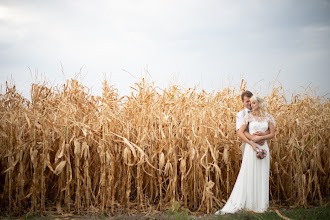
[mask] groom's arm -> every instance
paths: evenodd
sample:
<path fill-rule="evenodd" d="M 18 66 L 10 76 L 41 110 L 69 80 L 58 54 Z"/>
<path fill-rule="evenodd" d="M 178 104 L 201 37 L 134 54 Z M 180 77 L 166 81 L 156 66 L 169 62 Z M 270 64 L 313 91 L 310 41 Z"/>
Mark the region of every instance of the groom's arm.
<path fill-rule="evenodd" d="M 260 136 L 255 136 L 257 137 L 252 140 L 256 142 L 257 142 L 261 140 L 265 140 L 272 139 L 275 135 L 275 127 L 274 123 L 270 122 L 272 123 L 269 123 L 269 131 L 270 131 L 268 135 Z"/>
<path fill-rule="evenodd" d="M 265 136 L 271 133 L 270 132 L 268 129 L 267 131 L 263 132 L 262 131 L 258 131 L 254 133 L 253 134 L 251 138 L 248 139 L 253 140 L 257 137 L 260 136 Z M 264 139 L 260 139 L 262 140 L 258 140 L 256 143 L 261 146 L 264 145 L 264 144 L 266 140 Z"/>
<path fill-rule="evenodd" d="M 251 140 L 255 137 L 248 132 L 249 131 L 245 131 L 244 134 L 249 140 Z"/>
<path fill-rule="evenodd" d="M 248 132 L 246 131 L 245 130 L 244 134 L 250 141 L 256 138 L 256 136 L 262 136 L 260 135 L 255 134 L 259 132 L 257 132 L 252 135 Z M 264 145 L 265 141 L 266 140 L 260 140 L 257 142 L 256 143 L 261 146 Z M 268 129 L 266 132 L 261 132 L 264 133 L 266 135 L 270 133 Z"/>
<path fill-rule="evenodd" d="M 264 136 L 270 134 L 270 130 L 268 128 L 268 130 L 264 132 L 260 131 L 255 132 L 253 135 L 262 136 Z"/>

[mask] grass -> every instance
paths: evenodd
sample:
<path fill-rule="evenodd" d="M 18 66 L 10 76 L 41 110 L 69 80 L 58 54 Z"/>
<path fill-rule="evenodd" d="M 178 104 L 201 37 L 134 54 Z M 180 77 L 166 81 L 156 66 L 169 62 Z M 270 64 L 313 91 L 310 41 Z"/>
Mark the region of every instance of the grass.
<path fill-rule="evenodd" d="M 285 210 L 280 210 L 279 213 L 283 216 L 290 219 L 305 220 L 310 220 L 329 219 L 330 215 L 330 206 L 325 206 L 327 207 L 316 207 L 308 209 L 301 208 L 297 208 Z M 261 214 L 245 212 L 222 216 L 218 216 L 217 219 L 225 219 L 232 220 L 230 219 L 245 220 L 259 220 L 263 219 L 268 220 L 272 220 L 283 219 L 274 211 L 269 211 Z"/>
<path fill-rule="evenodd" d="M 83 219 L 81 220 L 92 219 L 96 220 L 103 219 L 125 219 L 129 220 L 136 219 L 159 219 L 163 220 L 168 219 L 183 220 L 200 219 L 215 220 L 219 219 L 232 220 L 278 220 L 283 219 L 273 210 L 264 213 L 258 214 L 260 213 L 241 212 L 233 214 L 229 214 L 222 216 L 214 216 L 213 214 L 207 215 L 201 215 L 195 216 L 191 214 L 188 210 L 184 208 L 180 208 L 178 204 L 174 202 L 171 208 L 165 212 L 159 213 L 138 214 L 134 215 L 123 214 L 119 214 L 112 217 L 107 216 L 103 213 L 104 214 L 86 215 L 88 216 L 80 215 L 48 215 L 44 216 L 39 214 L 18 216 L 14 217 L 6 215 L 0 216 L 0 219 L 15 219 L 38 220 L 36 219 L 44 220 L 67 219 Z M 330 213 L 330 206 L 329 205 L 322 207 L 315 207 L 307 209 L 303 208 L 282 209 L 278 212 L 285 218 L 297 220 L 323 220 L 329 219 Z"/>
<path fill-rule="evenodd" d="M 189 210 L 186 209 L 182 207 L 180 209 L 179 204 L 179 203 L 173 200 L 171 209 L 170 209 L 165 212 L 167 215 L 168 219 L 184 220 L 193 219 L 194 219 L 192 215 L 189 215 Z"/>

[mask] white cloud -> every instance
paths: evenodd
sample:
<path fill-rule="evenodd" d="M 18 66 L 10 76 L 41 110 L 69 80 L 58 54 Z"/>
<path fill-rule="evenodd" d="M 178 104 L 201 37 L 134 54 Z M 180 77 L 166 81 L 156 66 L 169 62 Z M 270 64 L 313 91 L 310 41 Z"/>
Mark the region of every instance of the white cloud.
<path fill-rule="evenodd" d="M 259 0 L 241 1 L 146 1 L 3 1 L 0 5 L 0 80 L 2 85 L 11 73 L 16 81 L 30 81 L 27 67 L 36 68 L 52 80 L 63 81 L 60 63 L 62 61 L 67 77 L 73 77 L 83 65 L 84 80 L 87 86 L 93 86 L 93 91 L 98 92 L 105 73 L 109 74 L 121 93 L 127 93 L 129 87 L 134 80 L 124 69 L 138 76 L 147 66 L 152 78 L 164 86 L 176 75 L 179 83 L 191 86 L 201 83 L 206 89 L 215 89 L 223 87 L 223 83 L 229 78 L 238 83 L 242 75 L 248 79 L 251 86 L 263 78 L 265 85 L 276 77 L 278 71 L 283 70 L 279 78 L 287 81 L 287 88 L 295 88 L 313 82 L 322 88 L 322 93 L 330 92 L 324 81 L 329 81 L 329 19 L 326 13 L 330 10 L 329 3 L 320 0 L 312 3 L 308 1 L 277 1 L 267 2 Z M 311 76 L 311 69 L 316 72 Z M 304 76 L 304 80 L 300 80 L 300 76 Z"/>

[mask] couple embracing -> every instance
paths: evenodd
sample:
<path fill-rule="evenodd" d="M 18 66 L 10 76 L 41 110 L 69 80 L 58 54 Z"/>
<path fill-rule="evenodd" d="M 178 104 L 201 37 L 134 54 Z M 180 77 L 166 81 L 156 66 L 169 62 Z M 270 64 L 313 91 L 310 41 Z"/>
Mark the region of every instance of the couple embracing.
<path fill-rule="evenodd" d="M 236 125 L 237 134 L 242 140 L 242 153 L 243 157 L 241 167 L 233 189 L 229 198 L 225 206 L 220 210 L 215 213 L 216 215 L 230 213 L 234 213 L 240 210 L 247 210 L 257 212 L 263 212 L 267 210 L 269 203 L 269 172 L 270 166 L 269 153 L 269 149 L 267 144 L 267 140 L 273 138 L 275 134 L 275 121 L 273 117 L 265 111 L 266 103 L 261 97 L 255 96 L 249 91 L 244 91 L 241 96 L 243 105 L 246 108 L 237 114 Z"/>

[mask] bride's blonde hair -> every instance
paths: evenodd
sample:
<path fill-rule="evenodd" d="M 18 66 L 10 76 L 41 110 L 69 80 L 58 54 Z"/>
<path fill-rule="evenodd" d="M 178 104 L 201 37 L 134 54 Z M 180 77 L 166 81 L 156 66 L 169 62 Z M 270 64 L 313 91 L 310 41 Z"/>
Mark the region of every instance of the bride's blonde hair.
<path fill-rule="evenodd" d="M 263 115 L 265 115 L 266 109 L 266 103 L 264 99 L 262 97 L 258 96 L 252 96 L 250 99 L 251 103 L 252 101 L 257 102 L 259 103 L 260 114 L 261 113 Z"/>

